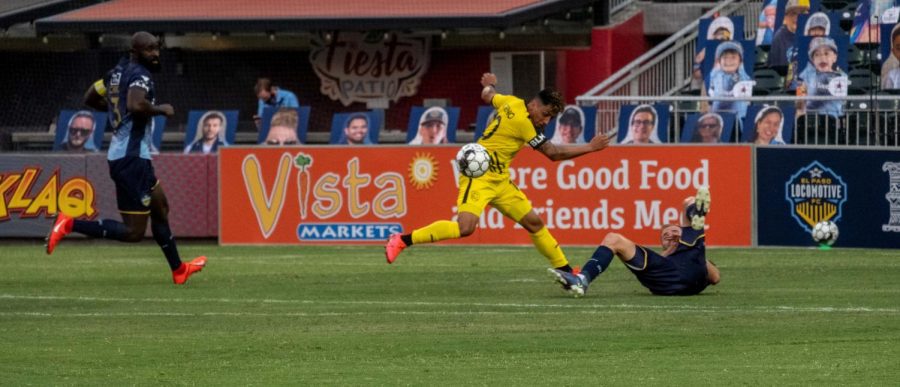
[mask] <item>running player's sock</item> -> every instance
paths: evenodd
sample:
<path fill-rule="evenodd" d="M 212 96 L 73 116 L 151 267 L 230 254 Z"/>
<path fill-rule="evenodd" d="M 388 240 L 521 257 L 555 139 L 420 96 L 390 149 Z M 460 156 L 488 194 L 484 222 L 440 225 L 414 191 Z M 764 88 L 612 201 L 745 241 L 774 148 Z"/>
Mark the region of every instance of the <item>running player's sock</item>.
<path fill-rule="evenodd" d="M 614 256 L 614 254 L 612 250 L 606 246 L 600 246 L 595 251 L 590 259 L 585 263 L 581 269 L 581 275 L 590 283 L 604 271 L 605 271 L 610 264 Z"/>
<path fill-rule="evenodd" d="M 409 246 L 413 244 L 412 238 L 412 234 L 411 233 L 409 234 L 404 234 L 400 237 L 406 246 Z"/>
<path fill-rule="evenodd" d="M 419 229 L 414 230 L 411 234 L 411 240 L 413 244 L 432 243 L 448 239 L 455 239 L 460 237 L 459 223 L 453 221 L 441 220 Z"/>
<path fill-rule="evenodd" d="M 99 221 L 92 221 L 74 220 L 72 231 L 96 238 L 102 238 L 116 240 L 122 240 L 127 233 L 127 228 L 123 223 L 108 219 L 104 219 Z"/>
<path fill-rule="evenodd" d="M 175 271 L 177 269 L 183 264 L 178 253 L 176 244 L 169 227 L 167 223 L 162 223 L 162 224 L 153 222 L 151 225 L 151 229 L 154 239 L 162 250 L 170 266 L 171 270 Z"/>
<path fill-rule="evenodd" d="M 572 267 L 568 264 L 566 264 L 566 265 L 558 267 L 555 267 L 554 269 L 562 271 L 571 273 L 574 271 Z"/>
<path fill-rule="evenodd" d="M 537 232 L 529 235 L 537 249 L 550 263 L 552 267 L 557 268 L 567 266 L 568 262 L 558 243 L 550 233 L 546 226 Z"/>

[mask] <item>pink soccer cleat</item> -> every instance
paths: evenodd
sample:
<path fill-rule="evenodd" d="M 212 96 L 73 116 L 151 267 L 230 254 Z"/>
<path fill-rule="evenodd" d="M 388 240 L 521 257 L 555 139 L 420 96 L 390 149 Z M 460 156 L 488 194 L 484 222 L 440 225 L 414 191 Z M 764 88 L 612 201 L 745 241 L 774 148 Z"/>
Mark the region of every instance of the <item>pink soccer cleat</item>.
<path fill-rule="evenodd" d="M 407 246 L 401 238 L 401 234 L 395 233 L 390 236 L 387 243 L 385 247 L 385 254 L 388 265 L 389 264 L 393 263 L 397 257 Z"/>
<path fill-rule="evenodd" d="M 179 285 L 185 283 L 191 275 L 202 270 L 205 266 L 207 260 L 205 256 L 200 256 L 191 261 L 187 263 L 183 263 L 179 268 L 172 272 L 173 274 L 173 279 L 174 283 Z"/>
<path fill-rule="evenodd" d="M 72 218 L 60 212 L 57 217 L 47 237 L 46 252 L 48 255 L 52 254 L 56 246 L 62 238 L 71 232 L 74 222 Z"/>

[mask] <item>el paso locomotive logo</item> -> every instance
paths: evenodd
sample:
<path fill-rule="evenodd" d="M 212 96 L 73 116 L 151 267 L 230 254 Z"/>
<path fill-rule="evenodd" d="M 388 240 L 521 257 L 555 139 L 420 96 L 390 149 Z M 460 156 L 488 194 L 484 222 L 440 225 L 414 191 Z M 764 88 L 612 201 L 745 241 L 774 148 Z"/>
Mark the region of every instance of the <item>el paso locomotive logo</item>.
<path fill-rule="evenodd" d="M 790 205 L 793 217 L 806 231 L 811 231 L 812 227 L 819 222 L 827 220 L 836 221 L 840 219 L 842 206 L 847 201 L 847 185 L 840 176 L 817 161 L 797 171 L 786 183 L 786 199 Z"/>
<path fill-rule="evenodd" d="M 313 38 L 310 60 L 314 70 L 321 80 L 321 92 L 334 100 L 338 100 L 347 107 L 354 102 L 364 102 L 374 99 L 388 99 L 395 102 L 402 97 L 415 95 L 421 78 L 427 70 L 429 63 L 430 39 L 425 36 L 355 32 L 344 32 L 321 34 Z"/>

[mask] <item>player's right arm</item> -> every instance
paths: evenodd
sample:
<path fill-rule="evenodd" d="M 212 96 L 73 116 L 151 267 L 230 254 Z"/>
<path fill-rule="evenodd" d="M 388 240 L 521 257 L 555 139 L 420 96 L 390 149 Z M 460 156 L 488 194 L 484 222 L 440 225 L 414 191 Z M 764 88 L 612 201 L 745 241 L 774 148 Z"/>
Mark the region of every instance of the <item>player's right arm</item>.
<path fill-rule="evenodd" d="M 603 134 L 598 134 L 588 144 L 566 145 L 560 145 L 554 144 L 550 141 L 546 141 L 536 149 L 552 161 L 567 160 L 589 153 L 599 151 L 606 148 L 609 144 L 609 138 Z"/>
<path fill-rule="evenodd" d="M 174 115 L 174 108 L 169 104 L 154 105 L 146 99 L 147 90 L 139 87 L 131 87 L 128 89 L 127 100 L 127 109 L 130 113 L 139 115 L 148 116 L 164 115 L 169 116 Z"/>
<path fill-rule="evenodd" d="M 497 78 L 495 74 L 491 73 L 484 73 L 481 78 L 481 84 L 483 88 L 481 95 L 482 98 L 485 103 L 492 104 L 493 97 L 497 94 L 496 91 L 495 86 L 497 82 Z"/>
<path fill-rule="evenodd" d="M 99 111 L 105 111 L 109 108 L 105 97 L 107 92 L 107 91 L 102 78 L 93 84 L 91 86 L 85 93 L 83 100 L 84 105 Z"/>
<path fill-rule="evenodd" d="M 707 279 L 710 284 L 715 285 L 720 282 L 720 273 L 716 265 L 710 261 L 706 259 L 706 265 L 708 274 L 707 275 Z"/>

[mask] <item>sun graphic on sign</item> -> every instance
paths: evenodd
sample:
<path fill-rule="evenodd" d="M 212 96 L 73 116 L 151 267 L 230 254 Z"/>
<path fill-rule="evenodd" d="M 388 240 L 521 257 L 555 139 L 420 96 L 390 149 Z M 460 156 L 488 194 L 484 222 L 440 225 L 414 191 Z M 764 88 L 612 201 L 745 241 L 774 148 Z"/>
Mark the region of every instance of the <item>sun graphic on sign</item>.
<path fill-rule="evenodd" d="M 431 187 L 437 179 L 438 166 L 436 161 L 432 155 L 427 153 L 416 153 L 409 166 L 409 178 L 411 183 L 416 189 L 421 190 Z"/>

